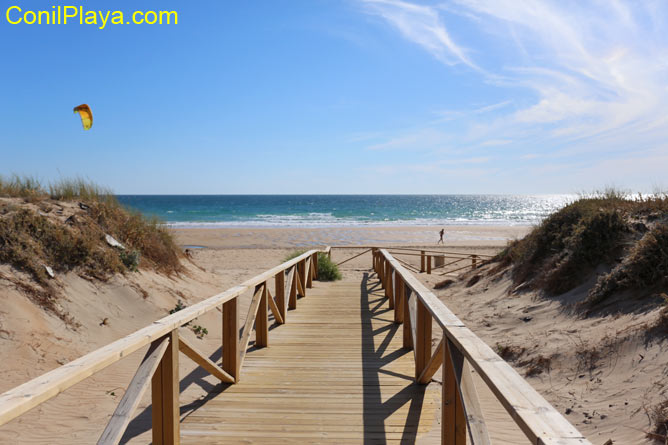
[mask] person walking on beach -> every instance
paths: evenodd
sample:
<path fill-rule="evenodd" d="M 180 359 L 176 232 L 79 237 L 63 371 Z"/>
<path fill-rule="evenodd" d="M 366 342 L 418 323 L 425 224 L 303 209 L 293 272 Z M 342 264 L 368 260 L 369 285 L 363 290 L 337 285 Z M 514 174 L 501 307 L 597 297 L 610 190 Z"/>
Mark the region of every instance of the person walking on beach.
<path fill-rule="evenodd" d="M 439 232 L 440 238 L 437 244 L 444 244 L 444 238 L 443 240 L 444 234 L 444 229 L 441 229 Z"/>

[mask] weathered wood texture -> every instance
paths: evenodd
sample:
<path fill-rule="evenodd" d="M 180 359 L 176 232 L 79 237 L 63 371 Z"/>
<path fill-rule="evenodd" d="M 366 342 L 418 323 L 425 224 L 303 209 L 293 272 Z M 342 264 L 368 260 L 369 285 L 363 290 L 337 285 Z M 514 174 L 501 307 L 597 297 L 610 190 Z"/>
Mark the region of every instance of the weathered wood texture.
<path fill-rule="evenodd" d="M 402 350 L 402 331 L 393 323 L 393 316 L 375 278 L 362 284 L 357 280 L 323 284 L 316 282 L 298 310 L 290 313 L 290 322 L 271 332 L 271 347 L 249 351 L 243 368 L 240 382 L 227 388 L 220 394 L 190 414 L 182 423 L 182 443 L 195 444 L 246 443 L 250 444 L 297 443 L 414 443 L 417 437 L 433 428 L 440 428 L 433 422 L 440 392 L 437 386 L 415 385 L 412 381 L 414 370 L 412 353 Z"/>
<path fill-rule="evenodd" d="M 62 392 L 68 388 L 158 339 L 203 314 L 233 300 L 246 291 L 272 278 L 278 273 L 287 269 L 300 262 L 304 262 L 319 251 L 311 250 L 305 253 L 223 292 L 157 321 L 150 325 L 67 364 L 53 370 L 0 395 L 0 425 L 4 424 Z M 226 368 L 224 369 L 231 375 L 235 375 Z M 328 248 L 323 251 L 328 253 L 332 251 Z"/>
<path fill-rule="evenodd" d="M 179 347 L 180 351 L 203 368 L 204 369 L 222 382 L 227 383 L 234 383 L 235 379 L 229 374 L 223 370 L 216 364 L 211 361 L 211 360 L 198 350 L 184 338 L 180 336 L 179 339 Z"/>
<path fill-rule="evenodd" d="M 456 408 L 466 399 L 472 396 L 473 392 L 466 389 L 464 395 L 460 394 L 463 364 L 465 359 L 480 376 L 531 442 L 538 444 L 584 445 L 591 443 L 506 362 L 502 359 L 484 342 L 471 331 L 428 289 L 384 249 L 379 249 L 386 265 L 385 272 L 399 274 L 407 288 L 406 293 L 410 289 L 418 301 L 413 302 L 413 296 L 407 297 L 409 313 L 405 317 L 405 322 L 410 320 L 410 329 L 415 356 L 415 374 L 418 381 L 421 375 L 425 381 L 431 366 L 437 366 L 432 362 L 431 349 L 425 346 L 431 343 L 431 328 L 432 318 L 443 330 L 444 339 L 443 356 L 442 363 L 449 365 L 443 367 L 443 443 L 460 443 L 465 435 L 466 407 Z M 427 270 L 430 271 L 430 257 L 426 254 Z M 457 422 L 455 428 L 451 428 L 453 422 Z M 473 414 L 476 407 L 471 405 Z M 455 364 L 452 357 L 456 357 Z"/>
<path fill-rule="evenodd" d="M 103 433 L 98 441 L 98 445 L 114 445 L 119 443 L 134 413 L 140 402 L 143 395 L 150 385 L 154 373 L 160 364 L 160 362 L 169 344 L 169 340 L 166 338 L 153 342 L 146 354 L 113 415 Z"/>
<path fill-rule="evenodd" d="M 152 389 L 152 445 L 178 445 L 180 438 L 179 378 L 179 368 L 178 364 L 179 354 L 179 339 L 178 330 L 176 329 L 168 334 L 169 343 L 156 370 L 153 374 L 151 385 Z"/>

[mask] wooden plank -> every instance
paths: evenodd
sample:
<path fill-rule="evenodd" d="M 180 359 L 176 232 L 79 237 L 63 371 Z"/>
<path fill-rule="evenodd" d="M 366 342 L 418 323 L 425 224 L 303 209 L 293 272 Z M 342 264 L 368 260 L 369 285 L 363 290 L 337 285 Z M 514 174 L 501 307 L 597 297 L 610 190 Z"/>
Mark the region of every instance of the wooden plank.
<path fill-rule="evenodd" d="M 419 299 L 423 302 L 432 315 L 435 320 L 441 327 L 452 326 L 464 326 L 463 322 L 457 317 L 423 284 L 388 253 L 384 248 L 379 251 L 386 257 L 386 261 L 393 263 L 394 269 L 400 273 L 406 285 L 417 294 Z"/>
<path fill-rule="evenodd" d="M 247 351 L 251 333 L 254 327 L 255 321 L 265 288 L 264 284 L 260 284 L 256 286 L 249 308 L 243 328 L 239 345 L 240 368 L 242 367 Z"/>
<path fill-rule="evenodd" d="M 532 443 L 549 443 L 556 438 L 565 444 L 582 444 L 589 443 L 579 431 L 575 428 L 541 396 L 509 365 L 499 357 L 480 339 L 476 336 L 430 291 L 392 257 L 385 249 L 379 250 L 387 262 L 392 262 L 395 270 L 399 272 L 409 288 L 417 293 L 418 297 L 444 331 L 447 336 L 464 355 L 523 431 Z"/>
<path fill-rule="evenodd" d="M 460 386 L 464 360 L 463 356 L 445 336 L 443 359 L 444 367 L 448 368 L 444 373 L 443 388 L 447 389 L 448 412 L 444 416 L 443 422 L 448 421 L 448 436 L 447 443 L 466 445 L 467 422 L 467 418 L 460 392 Z M 447 381 L 445 378 L 447 374 Z"/>
<path fill-rule="evenodd" d="M 154 341 L 149 348 L 110 420 L 97 443 L 100 445 L 118 444 L 122 438 L 143 395 L 150 385 L 152 377 L 158 366 L 169 344 L 167 337 L 162 339 Z"/>
<path fill-rule="evenodd" d="M 394 323 L 400 324 L 403 322 L 404 314 L 404 301 L 405 286 L 400 274 L 396 273 L 395 276 L 395 287 L 394 291 L 395 296 L 394 319 Z"/>
<path fill-rule="evenodd" d="M 298 268 L 297 273 L 295 273 L 295 281 L 296 285 L 295 288 L 297 292 L 297 294 L 303 297 L 305 297 L 306 293 L 303 284 L 302 274 Z"/>
<path fill-rule="evenodd" d="M 222 369 L 234 379 L 234 382 L 238 382 L 239 378 L 240 363 L 239 356 L 239 325 L 238 297 L 223 304 L 222 313 Z"/>
<path fill-rule="evenodd" d="M 444 332 L 455 346 L 466 358 L 532 443 L 550 443 L 557 437 L 563 444 L 589 444 L 585 437 L 572 425 L 506 362 L 502 359 L 485 343 L 466 327 L 449 327 Z"/>
<path fill-rule="evenodd" d="M 180 417 L 179 394 L 179 369 L 178 364 L 179 352 L 179 344 L 178 330 L 174 329 L 167 336 L 169 343 L 152 378 L 152 444 L 157 445 L 176 445 L 180 443 Z"/>
<path fill-rule="evenodd" d="M 306 297 L 306 293 L 305 289 L 306 283 L 306 267 L 307 267 L 305 258 L 304 260 L 303 258 L 298 264 L 298 268 L 297 270 L 299 278 L 299 282 L 301 286 L 302 287 L 297 289 L 299 289 L 301 293 L 299 294 L 303 297 Z"/>
<path fill-rule="evenodd" d="M 347 277 L 342 280 L 313 288 L 286 325 L 271 331 L 272 347 L 254 350 L 247 354 L 243 370 L 243 381 L 226 389 L 189 414 L 183 421 L 182 432 L 184 443 L 195 444 L 258 443 L 413 443 L 432 428 L 440 389 L 415 385 L 412 379 L 415 364 L 410 354 L 392 353 L 401 349 L 401 335 L 392 335 L 393 317 L 387 312 L 389 303 L 376 291 L 368 292 L 378 282 L 369 280 L 366 294 L 360 291 L 360 282 Z"/>
<path fill-rule="evenodd" d="M 218 379 L 225 383 L 234 383 L 235 379 L 199 351 L 182 336 L 179 336 L 179 350 L 204 369 Z"/>
<path fill-rule="evenodd" d="M 394 294 L 395 284 L 394 279 L 395 275 L 396 275 L 392 269 L 390 269 L 390 272 L 388 276 L 388 297 L 389 301 L 388 302 L 389 309 L 394 309 Z"/>
<path fill-rule="evenodd" d="M 433 376 L 441 365 L 443 356 L 443 339 L 441 339 L 435 351 L 432 355 L 424 369 L 418 379 L 418 383 L 422 384 L 426 384 L 430 382 Z"/>
<path fill-rule="evenodd" d="M 373 249 L 367 249 L 362 252 L 347 259 L 338 263 L 335 264 L 338 266 L 339 266 L 356 258 L 367 253 Z M 375 268 L 374 269 L 375 271 Z"/>
<path fill-rule="evenodd" d="M 432 325 L 432 317 L 424 304 L 418 298 L 416 302 L 415 341 L 414 345 L 415 355 L 415 378 L 418 379 L 426 367 L 431 355 Z"/>
<path fill-rule="evenodd" d="M 306 274 L 306 285 L 309 289 L 313 287 L 313 275 L 315 271 L 313 267 L 313 256 L 311 256 L 306 262 L 308 265 L 308 271 Z"/>
<path fill-rule="evenodd" d="M 412 292 L 409 298 L 409 315 L 411 331 L 411 342 L 412 348 L 414 352 L 414 358 L 417 362 L 416 352 L 417 344 L 417 305 L 418 297 Z"/>
<path fill-rule="evenodd" d="M 296 277 L 296 265 L 289 270 L 287 278 L 287 288 L 286 295 L 288 295 L 288 309 L 292 310 L 296 309 L 297 305 L 297 299 L 296 280 L 295 275 Z"/>
<path fill-rule="evenodd" d="M 281 317 L 280 322 L 276 316 L 278 324 L 284 324 L 287 319 L 287 311 L 285 283 L 285 272 L 279 272 L 275 277 L 275 281 L 276 303 L 279 314 L 280 313 Z"/>
<path fill-rule="evenodd" d="M 319 250 L 311 250 L 301 255 L 225 291 L 159 320 L 146 327 L 60 367 L 31 380 L 0 395 L 0 425 L 4 424 L 92 375 L 194 319 L 236 297 L 259 283 L 263 282 L 311 255 Z"/>
<path fill-rule="evenodd" d="M 255 323 L 256 339 L 255 343 L 256 347 L 268 347 L 268 338 L 269 334 L 268 327 L 269 326 L 268 319 L 268 301 L 269 297 L 266 282 L 263 288 L 258 309 Z"/>
<path fill-rule="evenodd" d="M 304 264 L 306 269 L 305 276 L 305 281 L 304 283 L 306 288 L 312 288 L 312 275 L 311 258 L 309 258 L 305 260 Z"/>
<path fill-rule="evenodd" d="M 491 443 L 489 436 L 482 409 L 471 373 L 470 365 L 465 360 L 463 367 L 460 385 L 460 395 L 463 401 L 463 406 L 465 410 L 467 420 L 469 435 L 473 444 L 478 445 L 490 445 Z"/>
<path fill-rule="evenodd" d="M 403 348 L 408 349 L 413 349 L 413 334 L 412 327 L 413 323 L 411 320 L 411 313 L 410 309 L 409 304 L 410 297 L 412 292 L 403 284 L 403 294 L 404 292 L 403 305 L 404 320 L 403 327 Z"/>
<path fill-rule="evenodd" d="M 419 272 L 418 268 L 417 268 L 411 264 L 408 263 L 398 258 L 395 258 L 397 261 L 405 267 L 412 271 L 417 273 Z"/>
<path fill-rule="evenodd" d="M 441 255 L 457 255 L 468 258 L 472 254 L 464 252 L 456 252 L 436 250 L 420 249 L 416 248 L 398 247 L 389 247 L 388 250 L 400 251 L 418 252 L 433 253 Z M 475 254 L 480 257 L 484 257 L 493 258 L 495 255 L 481 254 Z M 354 246 L 357 248 L 366 248 L 363 246 Z M 337 246 L 332 246 L 332 248 L 337 248 Z"/>
<path fill-rule="evenodd" d="M 273 314 L 275 319 L 278 324 L 284 324 L 284 321 L 280 311 L 269 289 L 268 288 L 266 289 L 267 293 L 267 300 L 272 313 Z M 285 303 L 283 300 L 283 304 Z"/>

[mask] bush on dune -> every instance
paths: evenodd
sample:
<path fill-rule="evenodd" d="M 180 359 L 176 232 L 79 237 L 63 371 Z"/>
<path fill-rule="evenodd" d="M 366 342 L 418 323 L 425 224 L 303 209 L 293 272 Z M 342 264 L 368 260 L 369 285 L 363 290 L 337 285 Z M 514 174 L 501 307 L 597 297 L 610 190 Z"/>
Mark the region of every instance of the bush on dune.
<path fill-rule="evenodd" d="M 512 265 L 511 275 L 515 286 L 526 282 L 530 288 L 543 290 L 550 295 L 563 294 L 584 283 L 599 265 L 613 265 L 620 257 L 625 259 L 608 274 L 601 276 L 584 304 L 592 305 L 602 301 L 615 291 L 634 288 L 665 289 L 668 285 L 668 198 L 665 194 L 633 198 L 615 191 L 607 192 L 581 198 L 549 216 L 523 239 L 511 242 L 505 250 L 496 257 L 501 267 Z"/>
<path fill-rule="evenodd" d="M 321 252 L 318 253 L 318 281 L 333 281 L 340 280 L 342 276 L 336 264 L 332 262 L 328 255 Z M 288 261 L 297 257 L 307 252 L 308 251 L 303 249 L 301 250 L 296 250 L 292 252 L 285 257 L 284 261 Z"/>
<path fill-rule="evenodd" d="M 165 273 L 179 272 L 182 267 L 180 263 L 181 252 L 168 231 L 158 220 L 145 218 L 139 213 L 122 207 L 110 191 L 81 179 L 59 181 L 48 186 L 48 191 L 35 179 L 15 176 L 8 180 L 0 178 L 0 197 L 11 198 L 23 198 L 27 203 L 36 204 L 39 210 L 9 201 L 0 204 L 0 262 L 9 264 L 32 275 L 43 286 L 49 284 L 45 266 L 49 266 L 58 271 L 68 271 L 78 268 L 86 275 L 103 279 L 115 273 L 136 269 L 141 258 L 141 267 L 152 268 Z M 63 208 L 61 203 L 79 200 L 80 205 L 64 223 L 54 214 Z M 125 255 L 117 249 L 106 244 L 105 239 L 107 233 L 121 242 L 126 248 Z"/>

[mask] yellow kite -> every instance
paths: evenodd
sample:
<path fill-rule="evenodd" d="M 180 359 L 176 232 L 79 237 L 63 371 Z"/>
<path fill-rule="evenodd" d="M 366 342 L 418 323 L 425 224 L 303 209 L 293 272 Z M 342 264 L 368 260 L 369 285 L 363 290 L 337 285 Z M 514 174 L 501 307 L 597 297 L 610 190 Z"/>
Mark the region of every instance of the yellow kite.
<path fill-rule="evenodd" d="M 93 119 L 92 112 L 90 108 L 87 104 L 83 104 L 74 108 L 74 113 L 79 113 L 84 130 L 88 130 L 92 127 Z"/>

